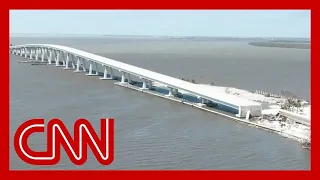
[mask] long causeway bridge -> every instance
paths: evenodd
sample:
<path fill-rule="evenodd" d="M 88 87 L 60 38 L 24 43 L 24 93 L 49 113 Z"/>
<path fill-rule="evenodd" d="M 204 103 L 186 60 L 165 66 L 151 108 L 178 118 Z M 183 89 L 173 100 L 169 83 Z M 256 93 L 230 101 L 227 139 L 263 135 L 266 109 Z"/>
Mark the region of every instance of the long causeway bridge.
<path fill-rule="evenodd" d="M 202 103 L 206 103 L 211 102 L 234 110 L 237 117 L 241 118 L 246 117 L 248 113 L 252 116 L 261 116 L 261 104 L 244 98 L 214 90 L 212 88 L 208 88 L 173 77 L 128 64 L 77 49 L 60 45 L 46 44 L 26 44 L 22 45 L 16 45 L 10 46 L 9 53 L 23 57 L 50 65 L 54 65 L 57 67 L 62 67 L 67 70 L 69 69 L 73 69 L 75 73 L 84 72 L 89 76 L 100 76 L 98 72 L 98 65 L 101 65 L 104 69 L 103 76 L 99 78 L 102 80 L 112 80 L 114 77 L 114 72 L 117 71 L 121 74 L 120 83 L 131 83 L 131 76 L 135 76 L 141 79 L 142 83 L 141 89 L 147 89 L 151 87 L 152 82 L 160 83 L 166 86 L 169 90 L 167 96 L 173 96 L 180 91 L 184 91 L 194 95 L 200 99 Z"/>

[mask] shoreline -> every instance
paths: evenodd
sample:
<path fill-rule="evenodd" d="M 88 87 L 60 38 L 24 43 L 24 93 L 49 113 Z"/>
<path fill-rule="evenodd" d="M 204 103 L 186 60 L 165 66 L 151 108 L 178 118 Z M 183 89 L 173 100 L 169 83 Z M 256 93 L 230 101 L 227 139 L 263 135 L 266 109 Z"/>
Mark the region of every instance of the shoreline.
<path fill-rule="evenodd" d="M 170 100 L 194 107 L 208 112 L 213 113 L 218 115 L 232 120 L 242 124 L 246 124 L 254 127 L 278 134 L 283 137 L 292 139 L 297 141 L 301 143 L 308 142 L 310 142 L 308 135 L 304 135 L 304 132 L 296 132 L 302 129 L 308 131 L 308 129 L 304 129 L 298 126 L 299 127 L 292 127 L 292 125 L 289 125 L 290 129 L 281 128 L 277 127 L 274 123 L 270 123 L 267 119 L 263 119 L 263 121 L 257 119 L 253 119 L 256 121 L 251 121 L 244 118 L 239 118 L 232 115 L 216 109 L 208 107 L 206 107 L 202 104 L 193 102 L 180 98 L 172 96 L 169 96 L 162 93 L 147 89 L 141 89 L 141 87 L 129 84 L 128 82 L 123 83 L 119 82 L 115 82 L 114 84 L 119 86 L 124 87 L 145 93 L 156 96 L 166 99 Z M 156 83 L 152 86 L 158 87 L 161 87 L 160 83 Z"/>
<path fill-rule="evenodd" d="M 285 48 L 302 49 L 310 49 L 310 43 L 290 42 L 272 41 L 269 41 L 265 42 L 249 42 L 248 45 L 260 47 L 264 47 L 281 48 Z"/>

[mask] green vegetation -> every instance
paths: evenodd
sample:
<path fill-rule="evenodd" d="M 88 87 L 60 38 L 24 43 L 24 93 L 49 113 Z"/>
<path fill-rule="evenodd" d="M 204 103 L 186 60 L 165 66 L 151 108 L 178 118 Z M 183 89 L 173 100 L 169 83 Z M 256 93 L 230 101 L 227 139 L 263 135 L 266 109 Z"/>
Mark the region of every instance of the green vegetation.
<path fill-rule="evenodd" d="M 249 42 L 249 45 L 265 47 L 272 47 L 283 48 L 287 48 L 304 49 L 310 49 L 310 43 L 302 42 L 294 42 L 272 41 L 267 41 L 265 42 Z"/>

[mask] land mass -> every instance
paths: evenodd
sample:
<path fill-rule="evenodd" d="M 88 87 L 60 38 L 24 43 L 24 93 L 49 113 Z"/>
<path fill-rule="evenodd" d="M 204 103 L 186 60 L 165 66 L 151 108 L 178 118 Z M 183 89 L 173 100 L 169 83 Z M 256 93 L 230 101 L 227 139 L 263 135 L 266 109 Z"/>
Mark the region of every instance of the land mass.
<path fill-rule="evenodd" d="M 287 48 L 304 49 L 310 49 L 310 42 L 306 41 L 267 41 L 265 42 L 250 42 L 247 44 L 254 46 L 268 47 L 283 48 Z"/>

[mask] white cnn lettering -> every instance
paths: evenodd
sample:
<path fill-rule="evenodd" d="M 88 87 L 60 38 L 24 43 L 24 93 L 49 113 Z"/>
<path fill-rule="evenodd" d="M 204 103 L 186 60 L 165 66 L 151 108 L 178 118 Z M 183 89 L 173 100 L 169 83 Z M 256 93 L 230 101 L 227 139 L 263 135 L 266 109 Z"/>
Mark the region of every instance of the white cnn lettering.
<path fill-rule="evenodd" d="M 63 132 L 61 128 L 58 124 L 54 124 L 52 127 L 52 152 L 53 152 L 51 157 L 35 157 L 28 154 L 24 149 L 22 145 L 22 140 L 25 133 L 30 129 L 36 127 L 44 127 L 44 124 L 37 124 L 31 125 L 24 129 L 19 138 L 19 145 L 23 154 L 30 159 L 37 160 L 53 160 L 56 156 L 55 147 L 56 135 L 56 131 L 59 131 L 67 145 L 73 156 L 76 160 L 78 160 L 82 159 L 83 155 L 83 141 L 82 143 L 83 130 L 85 130 L 98 153 L 103 160 L 107 160 L 109 156 L 108 149 L 108 134 L 109 130 L 108 127 L 109 123 L 107 120 L 106 125 L 106 142 L 105 155 L 104 157 L 103 153 L 95 141 L 87 126 L 83 124 L 82 123 L 79 127 L 79 149 L 78 156 L 76 153 L 68 140 Z"/>

